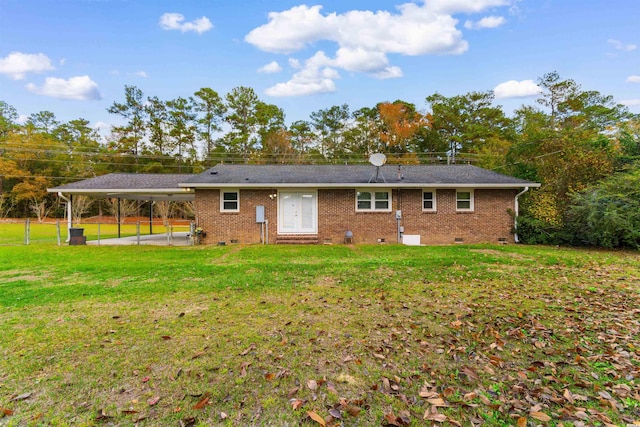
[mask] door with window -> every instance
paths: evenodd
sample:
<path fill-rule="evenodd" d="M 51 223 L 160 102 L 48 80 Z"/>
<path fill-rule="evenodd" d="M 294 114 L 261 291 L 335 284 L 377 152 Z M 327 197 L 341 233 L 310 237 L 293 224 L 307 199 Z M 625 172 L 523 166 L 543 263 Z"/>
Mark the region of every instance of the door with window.
<path fill-rule="evenodd" d="M 288 233 L 293 234 L 317 234 L 317 194 L 314 192 L 304 192 L 280 192 L 278 196 L 279 199 L 278 232 L 284 234 Z"/>

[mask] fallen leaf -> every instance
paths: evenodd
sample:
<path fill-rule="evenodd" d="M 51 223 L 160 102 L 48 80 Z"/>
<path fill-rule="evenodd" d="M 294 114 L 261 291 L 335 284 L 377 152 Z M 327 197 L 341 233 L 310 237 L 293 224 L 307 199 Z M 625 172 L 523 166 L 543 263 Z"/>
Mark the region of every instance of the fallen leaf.
<path fill-rule="evenodd" d="M 438 413 L 432 413 L 428 410 L 424 413 L 423 419 L 426 420 L 433 421 L 441 423 L 446 422 L 448 417 L 446 415 Z"/>
<path fill-rule="evenodd" d="M 3 418 L 5 416 L 9 416 L 13 415 L 14 412 L 12 410 L 5 408 L 0 408 L 0 414 Z"/>
<path fill-rule="evenodd" d="M 317 390 L 318 386 L 317 381 L 311 379 L 307 381 L 307 386 L 310 390 L 315 391 Z"/>
<path fill-rule="evenodd" d="M 475 399 L 478 395 L 476 392 L 471 392 L 464 394 L 463 399 L 463 400 L 468 401 Z"/>
<path fill-rule="evenodd" d="M 220 412 L 220 418 L 223 420 L 227 418 L 228 418 L 228 414 L 224 412 Z"/>
<path fill-rule="evenodd" d="M 324 427 L 326 427 L 326 423 L 324 419 L 319 415 L 316 413 L 312 411 L 307 411 L 307 415 L 314 421 Z"/>
<path fill-rule="evenodd" d="M 197 419 L 194 417 L 191 417 L 180 420 L 180 427 L 192 427 L 196 425 L 197 423 Z"/>
<path fill-rule="evenodd" d="M 426 401 L 433 406 L 440 407 L 444 407 L 448 406 L 444 399 L 440 398 L 433 398 L 431 399 L 427 399 Z"/>
<path fill-rule="evenodd" d="M 336 419 L 340 419 L 342 418 L 342 414 L 341 413 L 338 409 L 334 408 L 329 409 L 329 413 L 332 417 Z"/>
<path fill-rule="evenodd" d="M 527 427 L 527 418 L 525 417 L 519 417 L 517 421 L 517 427 Z"/>
<path fill-rule="evenodd" d="M 288 398 L 292 398 L 299 391 L 299 387 L 295 387 L 291 389 L 290 389 L 287 395 Z"/>
<path fill-rule="evenodd" d="M 385 414 L 385 419 L 389 425 L 398 427 L 402 427 L 402 420 L 393 413 L 389 413 Z"/>
<path fill-rule="evenodd" d="M 9 400 L 12 401 L 19 401 L 28 399 L 32 394 L 31 392 L 27 392 L 29 393 L 24 393 L 15 397 Z"/>
<path fill-rule="evenodd" d="M 272 381 L 276 376 L 276 374 L 274 373 L 268 373 L 264 375 L 266 381 Z"/>
<path fill-rule="evenodd" d="M 201 351 L 197 353 L 192 356 L 191 359 L 193 360 L 202 356 L 207 353 L 204 352 L 206 351 Z"/>
<path fill-rule="evenodd" d="M 301 408 L 306 402 L 306 400 L 304 400 L 296 398 L 292 398 L 289 402 L 291 405 L 293 410 L 297 410 Z"/>
<path fill-rule="evenodd" d="M 349 415 L 353 417 L 357 417 L 361 411 L 362 409 L 358 406 L 348 406 L 346 410 Z"/>
<path fill-rule="evenodd" d="M 443 392 L 442 391 L 444 397 L 449 397 L 455 394 L 455 390 L 451 387 L 448 387 L 444 389 Z"/>
<path fill-rule="evenodd" d="M 257 348 L 256 344 L 254 344 L 252 343 L 249 347 L 240 353 L 241 356 L 245 356 L 246 355 L 251 351 L 255 350 Z"/>
<path fill-rule="evenodd" d="M 99 421 L 101 421 L 113 418 L 112 416 L 107 415 L 103 408 L 102 409 L 98 411 L 98 412 L 95 419 Z"/>
<path fill-rule="evenodd" d="M 171 338 L 171 336 L 165 335 L 164 335 L 160 337 L 164 340 L 170 340 Z"/>
<path fill-rule="evenodd" d="M 210 393 L 207 392 L 201 399 L 201 400 L 196 403 L 193 407 L 193 409 L 199 410 L 204 409 L 204 408 L 208 403 L 210 399 Z"/>
<path fill-rule="evenodd" d="M 154 397 L 148 400 L 148 402 L 149 406 L 153 406 L 157 404 L 160 399 L 159 395 Z"/>
<path fill-rule="evenodd" d="M 148 377 L 144 377 L 142 380 L 143 383 L 145 383 L 149 381 L 150 379 L 150 377 L 146 376 Z"/>
<path fill-rule="evenodd" d="M 471 380 L 476 381 L 480 380 L 478 374 L 472 368 L 466 366 L 462 368 L 462 372 Z"/>
<path fill-rule="evenodd" d="M 575 400 L 571 392 L 567 389 L 565 389 L 563 393 L 563 396 L 568 402 L 572 404 L 575 403 Z"/>
<path fill-rule="evenodd" d="M 530 413 L 530 416 L 535 419 L 541 421 L 546 422 L 551 421 L 551 417 L 545 413 L 543 412 L 542 412 L 535 411 Z"/>

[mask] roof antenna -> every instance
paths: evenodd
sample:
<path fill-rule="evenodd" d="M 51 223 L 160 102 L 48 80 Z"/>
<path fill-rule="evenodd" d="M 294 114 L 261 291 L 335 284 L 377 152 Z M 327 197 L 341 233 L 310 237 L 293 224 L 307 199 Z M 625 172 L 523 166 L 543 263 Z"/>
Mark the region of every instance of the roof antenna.
<path fill-rule="evenodd" d="M 372 181 L 379 182 L 378 179 L 380 175 L 386 184 L 386 180 L 380 171 L 380 167 L 386 163 L 386 156 L 382 153 L 374 153 L 369 157 L 369 161 L 372 165 L 376 166 L 376 170 L 375 174 L 369 181 L 370 184 Z"/>

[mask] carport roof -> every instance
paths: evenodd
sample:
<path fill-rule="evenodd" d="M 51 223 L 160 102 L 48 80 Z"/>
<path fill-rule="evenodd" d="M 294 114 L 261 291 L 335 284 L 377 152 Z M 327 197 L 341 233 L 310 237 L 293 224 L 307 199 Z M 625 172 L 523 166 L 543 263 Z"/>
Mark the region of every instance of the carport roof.
<path fill-rule="evenodd" d="M 88 195 L 96 197 L 103 197 L 142 200 L 194 200 L 194 193 L 192 189 L 179 187 L 179 183 L 184 182 L 193 176 L 192 174 L 146 174 L 112 173 L 48 189 L 49 192 L 57 192 L 75 195 Z"/>

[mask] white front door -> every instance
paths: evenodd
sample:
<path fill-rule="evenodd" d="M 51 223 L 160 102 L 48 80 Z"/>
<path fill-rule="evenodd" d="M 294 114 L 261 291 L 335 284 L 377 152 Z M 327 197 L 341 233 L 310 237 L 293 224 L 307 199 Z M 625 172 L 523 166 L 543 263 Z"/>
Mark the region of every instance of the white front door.
<path fill-rule="evenodd" d="M 278 232 L 283 234 L 288 233 L 313 234 L 317 234 L 317 196 L 316 192 L 302 191 L 297 192 L 280 192 L 278 196 L 279 199 Z"/>

